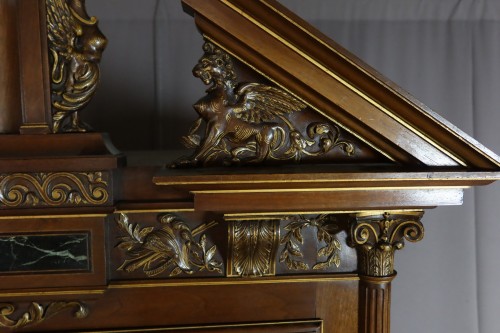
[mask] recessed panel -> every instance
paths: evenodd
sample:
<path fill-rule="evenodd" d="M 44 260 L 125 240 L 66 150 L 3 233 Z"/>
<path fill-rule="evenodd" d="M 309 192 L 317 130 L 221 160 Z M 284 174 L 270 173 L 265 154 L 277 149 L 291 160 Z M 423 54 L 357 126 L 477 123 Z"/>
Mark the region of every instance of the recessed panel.
<path fill-rule="evenodd" d="M 9 235 L 0 237 L 0 273 L 6 273 L 29 272 L 66 271 L 90 271 L 89 233 L 78 233 L 76 234 L 43 234 L 21 235 Z"/>

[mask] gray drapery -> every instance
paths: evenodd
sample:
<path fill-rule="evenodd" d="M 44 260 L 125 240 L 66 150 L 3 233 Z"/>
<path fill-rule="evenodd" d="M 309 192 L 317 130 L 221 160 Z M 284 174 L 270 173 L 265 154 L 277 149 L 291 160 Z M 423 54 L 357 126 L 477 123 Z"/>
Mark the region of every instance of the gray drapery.
<path fill-rule="evenodd" d="M 500 0 L 282 0 L 281 2 L 300 15 L 438 113 L 494 151 L 500 152 L 500 28 Z M 204 86 L 191 75 L 191 69 L 201 54 L 202 41 L 190 17 L 182 12 L 179 0 L 87 0 L 89 14 L 100 17 L 101 28 L 111 41 L 102 61 L 102 85 L 84 118 L 98 129 L 110 132 L 116 145 L 123 150 L 150 149 L 180 149 L 178 137 L 186 133 L 190 122 L 196 118 L 190 105 L 203 95 Z M 400 276 L 393 282 L 392 331 L 407 333 L 427 332 L 440 333 L 497 333 L 500 326 L 500 289 L 496 283 L 500 272 L 500 183 L 483 188 L 467 190 L 464 206 L 430 209 L 424 217 L 426 236 L 419 244 L 409 244 L 396 255 L 396 268 Z"/>

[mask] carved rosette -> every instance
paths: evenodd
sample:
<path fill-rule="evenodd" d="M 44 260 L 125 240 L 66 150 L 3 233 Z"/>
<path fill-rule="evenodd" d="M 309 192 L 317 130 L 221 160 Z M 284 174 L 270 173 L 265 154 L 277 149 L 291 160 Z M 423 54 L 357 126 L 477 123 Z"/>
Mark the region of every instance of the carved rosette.
<path fill-rule="evenodd" d="M 275 274 L 276 254 L 279 241 L 279 221 L 260 220 L 262 221 L 233 221 L 229 223 L 229 244 L 230 254 L 228 262 L 228 276 L 232 276 L 251 277 L 273 275 Z"/>
<path fill-rule="evenodd" d="M 394 252 L 404 247 L 404 240 L 412 242 L 420 241 L 424 235 L 424 229 L 420 220 L 424 212 L 403 212 L 401 213 L 386 213 L 377 215 L 363 214 L 358 214 L 354 215 L 351 227 L 351 242 L 358 252 L 358 268 L 361 274 L 374 277 L 388 277 L 394 275 Z"/>
<path fill-rule="evenodd" d="M 85 8 L 85 0 L 46 0 L 47 16 L 47 29 L 51 71 L 51 92 L 53 124 L 52 128 L 53 132 L 87 132 L 87 126 L 80 121 L 79 113 L 90 101 L 94 95 L 98 84 L 100 75 L 99 64 L 102 54 L 107 44 L 107 40 L 98 28 L 97 19 L 88 15 Z"/>
<path fill-rule="evenodd" d="M 97 206 L 109 204 L 110 198 L 109 177 L 109 173 L 105 172 L 56 172 L 52 173 L 26 173 L 0 174 L 0 208 L 24 208 L 53 206 L 51 207 L 64 206 L 68 207 L 75 206 Z"/>
<path fill-rule="evenodd" d="M 141 269 L 149 277 L 157 276 L 165 272 L 171 277 L 182 273 L 192 274 L 204 271 L 222 273 L 222 263 L 216 260 L 217 247 L 214 245 L 208 248 L 207 237 L 203 232 L 215 226 L 217 222 L 211 222 L 207 224 L 203 224 L 192 230 L 186 223 L 173 214 L 166 214 L 159 217 L 160 227 L 142 227 L 137 224 L 131 224 L 127 215 L 122 213 L 117 219 L 117 224 L 126 235 L 122 237 L 117 247 L 125 252 L 127 258 L 117 270 L 131 272 Z"/>
<path fill-rule="evenodd" d="M 209 41 L 203 45 L 204 54 L 193 69 L 193 74 L 209 86 L 207 94 L 194 104 L 194 108 L 199 116 L 186 136 L 181 139 L 187 148 L 197 149 L 190 158 L 177 161 L 173 167 L 205 165 L 253 164 L 268 161 L 291 161 L 300 162 L 303 158 L 323 156 L 336 148 L 347 156 L 354 156 L 356 146 L 351 142 L 342 138 L 339 126 L 326 122 L 298 120 L 295 114 L 301 113 L 308 107 L 302 101 L 283 89 L 260 83 L 243 83 L 238 81 L 232 57 L 223 50 Z M 204 121 L 205 129 L 200 128 Z"/>
<path fill-rule="evenodd" d="M 308 218 L 299 215 L 287 218 L 292 221 L 284 227 L 287 232 L 283 237 L 280 242 L 284 246 L 280 254 L 279 261 L 286 264 L 287 268 L 293 270 L 305 270 L 309 269 L 309 265 L 303 260 L 304 256 L 302 248 L 304 241 L 302 234 L 303 228 L 312 228 L 316 229 L 316 234 L 318 243 L 325 243 L 317 252 L 317 260 L 311 269 L 318 270 L 327 268 L 333 265 L 339 267 L 341 263 L 340 254 L 342 249 L 341 244 L 334 234 L 339 231 L 333 217 L 329 215 L 321 215 L 314 218 Z"/>
<path fill-rule="evenodd" d="M 13 330 L 35 325 L 39 324 L 51 317 L 52 317 L 66 310 L 75 309 L 73 316 L 78 319 L 82 319 L 87 317 L 89 311 L 86 305 L 78 301 L 70 302 L 59 301 L 57 302 L 52 302 L 45 306 L 35 302 L 32 302 L 29 306 L 26 312 L 22 313 L 17 319 L 10 318 L 17 310 L 14 305 L 7 303 L 0 303 L 0 327 L 4 327 Z"/>

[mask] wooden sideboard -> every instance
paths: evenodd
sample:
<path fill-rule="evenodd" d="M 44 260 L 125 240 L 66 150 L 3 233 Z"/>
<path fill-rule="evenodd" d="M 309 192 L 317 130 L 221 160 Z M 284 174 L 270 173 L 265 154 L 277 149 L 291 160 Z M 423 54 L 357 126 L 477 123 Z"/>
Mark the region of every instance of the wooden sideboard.
<path fill-rule="evenodd" d="M 500 158 L 433 112 L 274 0 L 182 0 L 205 40 L 192 73 L 208 87 L 194 103 L 193 114 L 199 117 L 181 140 L 192 153 L 159 166 L 134 165 L 126 155 L 117 151 L 106 134 L 93 132 L 79 117 L 98 89 L 100 57 L 105 57 L 106 39 L 95 18 L 87 14 L 84 0 L 0 0 L 0 243 L 0 332 L 268 332 L 390 333 L 391 282 L 396 276 L 393 257 L 407 244 L 424 238 L 424 211 L 438 206 L 462 204 L 464 188 L 486 185 L 500 178 Z"/>

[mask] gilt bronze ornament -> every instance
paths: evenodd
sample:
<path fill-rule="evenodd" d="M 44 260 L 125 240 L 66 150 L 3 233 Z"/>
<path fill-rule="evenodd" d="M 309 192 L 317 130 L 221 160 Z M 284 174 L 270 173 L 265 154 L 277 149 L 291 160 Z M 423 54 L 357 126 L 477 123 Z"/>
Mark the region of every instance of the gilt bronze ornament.
<path fill-rule="evenodd" d="M 96 17 L 89 17 L 85 9 L 85 0 L 46 0 L 47 14 L 47 28 L 51 73 L 51 98 L 53 122 L 52 127 L 52 132 L 86 132 L 89 128 L 80 121 L 79 113 L 90 101 L 94 95 L 98 84 L 100 75 L 99 64 L 102 54 L 107 44 L 107 40 L 98 27 Z"/>
<path fill-rule="evenodd" d="M 292 114 L 301 112 L 306 108 L 306 104 L 282 89 L 260 83 L 238 83 L 234 62 L 230 55 L 209 41 L 203 45 L 204 54 L 193 69 L 194 76 L 202 80 L 204 84 L 208 85 L 207 94 L 194 104 L 194 108 L 199 116 L 183 141 L 186 147 L 195 149 L 195 153 L 189 158 L 180 160 L 174 163 L 173 167 L 206 165 L 253 164 L 269 161 L 277 161 L 292 160 L 298 162 L 305 156 L 322 156 L 338 146 L 348 156 L 354 155 L 354 144 L 340 138 L 340 129 L 335 125 L 324 122 L 315 122 L 300 124 L 301 130 L 291 117 Z M 206 126 L 203 136 L 198 134 L 203 121 Z"/>
<path fill-rule="evenodd" d="M 157 276 L 167 271 L 170 277 L 182 274 L 192 274 L 204 271 L 222 273 L 222 263 L 214 258 L 217 252 L 217 247 L 213 244 L 209 249 L 206 235 L 201 233 L 215 226 L 217 222 L 211 222 L 207 224 L 203 224 L 192 230 L 186 223 L 173 214 L 166 214 L 159 217 L 160 227 L 142 227 L 137 224 L 130 224 L 127 214 L 121 213 L 117 219 L 117 225 L 127 234 L 122 237 L 117 247 L 125 252 L 127 258 L 117 270 L 131 272 L 141 269 L 149 277 Z M 195 238 L 198 234 L 202 235 L 196 240 Z"/>
<path fill-rule="evenodd" d="M 40 324 L 49 318 L 54 316 L 66 310 L 75 309 L 73 316 L 78 319 L 82 319 L 88 317 L 89 309 L 85 304 L 77 301 L 68 302 L 60 301 L 52 302 L 45 306 L 42 305 L 36 302 L 32 302 L 25 313 L 19 314 L 17 319 L 12 318 L 13 314 L 18 310 L 15 305 L 8 303 L 0 303 L 0 328 L 3 327 L 12 330 L 19 329 Z"/>

